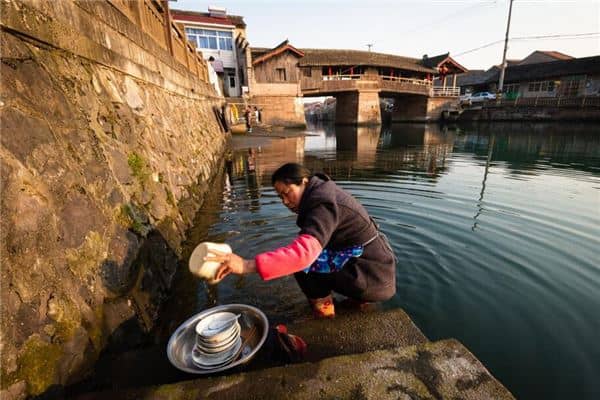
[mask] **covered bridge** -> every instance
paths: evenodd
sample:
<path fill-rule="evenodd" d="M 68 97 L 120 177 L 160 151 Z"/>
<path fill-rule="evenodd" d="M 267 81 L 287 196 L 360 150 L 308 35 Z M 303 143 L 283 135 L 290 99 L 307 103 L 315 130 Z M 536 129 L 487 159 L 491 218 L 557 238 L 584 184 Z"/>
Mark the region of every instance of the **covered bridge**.
<path fill-rule="evenodd" d="M 286 40 L 272 49 L 252 49 L 254 80 L 250 93 L 262 103 L 269 103 L 269 98 L 286 95 L 299 97 L 318 96 L 334 96 L 337 100 L 336 123 L 381 123 L 379 104 L 379 97 L 395 98 L 397 103 L 406 110 L 411 109 L 410 119 L 435 119 L 430 113 L 430 98 L 456 96 L 458 91 L 454 94 L 443 88 L 434 88 L 434 78 L 449 71 L 465 72 L 465 69 L 455 62 L 446 54 L 434 64 L 428 64 L 424 58 L 413 58 L 367 51 L 332 49 L 297 49 Z M 298 112 L 298 104 L 289 105 L 283 114 Z M 277 98 L 277 108 L 285 108 L 282 98 Z"/>

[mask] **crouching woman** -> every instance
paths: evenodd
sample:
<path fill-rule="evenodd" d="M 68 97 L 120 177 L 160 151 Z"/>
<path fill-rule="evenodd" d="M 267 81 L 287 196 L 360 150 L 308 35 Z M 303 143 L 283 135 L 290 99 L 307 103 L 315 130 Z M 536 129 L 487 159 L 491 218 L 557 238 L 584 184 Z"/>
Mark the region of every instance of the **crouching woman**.
<path fill-rule="evenodd" d="M 330 178 L 322 174 L 313 174 L 300 164 L 288 163 L 276 170 L 272 176 L 272 184 L 285 206 L 298 215 L 296 222 L 301 231 L 289 245 L 256 255 L 254 259 L 246 260 L 235 254 L 219 254 L 205 259 L 221 262 L 216 278 L 221 279 L 229 273 L 239 274 L 258 273 L 264 281 L 293 274 L 302 290 L 309 300 L 315 315 L 319 317 L 334 317 L 335 311 L 331 292 L 337 292 L 359 303 L 386 301 L 395 294 L 395 257 L 386 237 L 382 234 L 363 206 L 353 197 L 334 183 Z"/>

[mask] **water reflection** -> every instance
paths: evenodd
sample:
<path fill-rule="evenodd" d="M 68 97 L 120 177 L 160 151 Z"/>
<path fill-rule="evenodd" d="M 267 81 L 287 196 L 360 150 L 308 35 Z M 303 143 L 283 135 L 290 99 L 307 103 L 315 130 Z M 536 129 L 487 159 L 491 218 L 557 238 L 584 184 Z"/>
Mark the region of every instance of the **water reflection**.
<path fill-rule="evenodd" d="M 398 267 L 398 293 L 386 306 L 404 308 L 430 339 L 454 337 L 465 343 L 518 398 L 585 398 L 598 387 L 595 381 L 600 363 L 600 349 L 596 344 L 596 333 L 600 328 L 597 312 L 600 307 L 600 273 L 597 250 L 600 246 L 600 138 L 598 126 L 570 124 L 502 124 L 450 127 L 422 124 L 397 124 L 379 129 L 325 125 L 310 127 L 308 136 L 275 140 L 265 146 L 233 149 L 219 196 L 196 216 L 199 228 L 194 228 L 190 244 L 205 240 L 225 241 L 245 258 L 287 243 L 296 235 L 295 217 L 283 207 L 270 185 L 270 174 L 284 162 L 301 162 L 314 171 L 325 171 L 360 200 L 387 234 L 400 261 Z M 238 278 L 231 277 L 210 292 L 198 291 L 197 309 L 214 304 L 240 301 L 258 306 L 274 320 L 300 319 L 308 313 L 306 302 L 290 278 L 264 283 L 254 275 Z M 577 374 L 565 371 L 567 363 Z"/>
<path fill-rule="evenodd" d="M 380 127 L 376 126 L 352 126 L 338 126 L 336 134 L 336 151 L 348 157 L 348 161 L 352 161 L 357 162 L 364 166 L 371 166 L 375 161 L 380 135 Z"/>

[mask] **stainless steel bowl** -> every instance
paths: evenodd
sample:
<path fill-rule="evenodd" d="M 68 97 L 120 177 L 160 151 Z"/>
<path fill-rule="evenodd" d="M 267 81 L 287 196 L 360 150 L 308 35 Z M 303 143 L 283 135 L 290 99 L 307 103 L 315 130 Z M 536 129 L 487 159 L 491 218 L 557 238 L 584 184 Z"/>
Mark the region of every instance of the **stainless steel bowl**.
<path fill-rule="evenodd" d="M 167 355 L 171 363 L 177 368 L 188 373 L 201 374 L 209 374 L 223 371 L 245 363 L 252 359 L 264 343 L 268 334 L 269 323 L 263 312 L 252 306 L 241 304 L 229 304 L 211 308 L 193 316 L 181 324 L 171 336 L 167 346 Z M 202 319 L 214 313 L 224 311 L 241 314 L 238 320 L 241 328 L 240 334 L 243 344 L 240 355 L 231 363 L 214 369 L 206 369 L 196 366 L 192 359 L 192 351 L 195 345 L 196 337 L 195 326 Z"/>

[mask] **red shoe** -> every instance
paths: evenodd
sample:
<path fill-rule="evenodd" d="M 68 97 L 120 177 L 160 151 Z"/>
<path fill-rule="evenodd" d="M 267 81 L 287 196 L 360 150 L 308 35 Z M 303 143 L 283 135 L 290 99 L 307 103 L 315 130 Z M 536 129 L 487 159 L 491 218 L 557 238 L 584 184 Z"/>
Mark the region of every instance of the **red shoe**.
<path fill-rule="evenodd" d="M 317 318 L 335 318 L 335 307 L 333 302 L 333 298 L 330 294 L 329 296 L 323 298 L 313 299 L 309 299 L 313 312 L 314 316 Z"/>
<path fill-rule="evenodd" d="M 298 362 L 303 360 L 307 352 L 307 345 L 305 341 L 300 337 L 296 335 L 289 334 L 286 326 L 282 324 L 275 325 L 275 328 L 280 346 L 284 350 L 288 362 Z"/>

